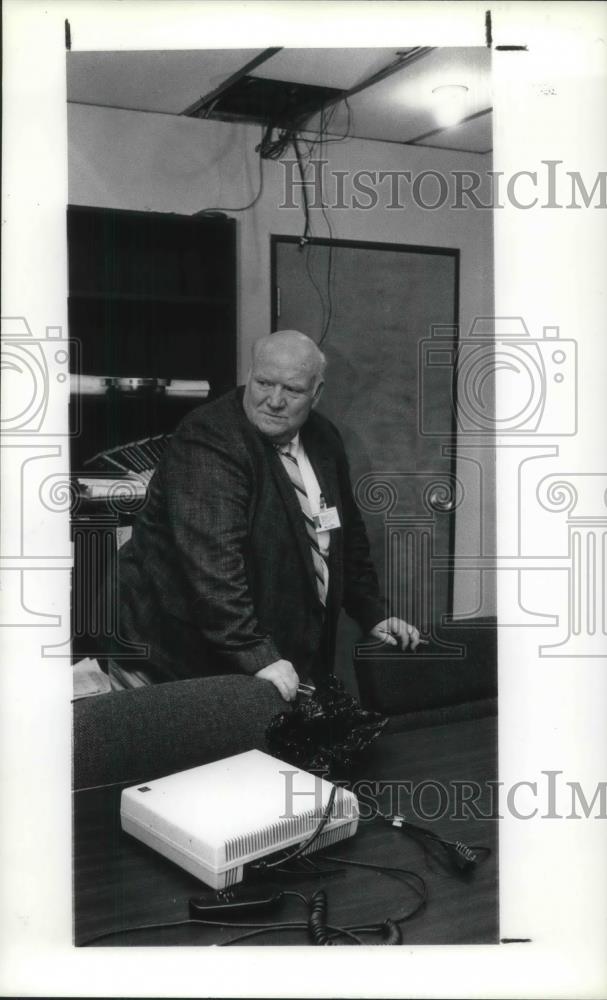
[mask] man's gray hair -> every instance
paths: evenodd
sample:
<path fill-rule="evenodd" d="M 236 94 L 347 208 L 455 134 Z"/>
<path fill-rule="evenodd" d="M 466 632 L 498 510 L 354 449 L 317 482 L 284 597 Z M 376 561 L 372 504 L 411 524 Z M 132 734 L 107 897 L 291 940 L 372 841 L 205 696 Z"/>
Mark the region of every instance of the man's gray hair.
<path fill-rule="evenodd" d="M 270 345 L 276 348 L 280 346 L 305 349 L 314 360 L 316 369 L 316 385 L 323 380 L 327 365 L 327 359 L 314 340 L 306 334 L 296 330 L 284 330 L 260 338 L 252 345 L 252 362 L 254 363 L 260 350 Z"/>

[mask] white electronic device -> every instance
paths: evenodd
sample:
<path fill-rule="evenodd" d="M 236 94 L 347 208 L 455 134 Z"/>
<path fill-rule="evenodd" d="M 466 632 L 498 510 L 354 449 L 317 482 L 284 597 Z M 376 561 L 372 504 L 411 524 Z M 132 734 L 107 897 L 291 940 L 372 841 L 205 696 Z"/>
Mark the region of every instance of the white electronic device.
<path fill-rule="evenodd" d="M 121 822 L 123 830 L 157 851 L 215 889 L 223 889 L 242 881 L 245 865 L 254 860 L 302 843 L 314 833 L 327 808 L 333 784 L 255 749 L 247 752 L 125 789 L 121 797 Z M 359 813 L 357 797 L 350 791 L 338 786 L 329 818 L 319 835 L 304 852 L 315 851 L 352 836 L 357 830 Z"/>

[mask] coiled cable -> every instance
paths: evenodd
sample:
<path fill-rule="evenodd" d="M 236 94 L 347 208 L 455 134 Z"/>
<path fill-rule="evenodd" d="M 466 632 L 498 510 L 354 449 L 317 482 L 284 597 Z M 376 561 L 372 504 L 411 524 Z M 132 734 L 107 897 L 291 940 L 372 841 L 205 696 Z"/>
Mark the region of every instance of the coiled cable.
<path fill-rule="evenodd" d="M 315 892 L 310 901 L 310 911 L 309 915 L 308 926 L 313 945 L 324 946 L 333 944 L 327 929 L 327 898 L 324 890 L 319 890 Z"/>

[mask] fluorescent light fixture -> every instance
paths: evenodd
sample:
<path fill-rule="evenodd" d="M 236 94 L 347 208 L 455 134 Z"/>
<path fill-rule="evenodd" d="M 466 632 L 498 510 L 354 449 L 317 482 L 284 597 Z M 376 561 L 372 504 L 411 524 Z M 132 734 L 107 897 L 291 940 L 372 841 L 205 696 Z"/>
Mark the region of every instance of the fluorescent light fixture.
<path fill-rule="evenodd" d="M 449 127 L 457 124 L 466 116 L 468 87 L 460 84 L 443 84 L 432 89 L 433 101 L 433 109 L 438 125 L 442 127 Z"/>

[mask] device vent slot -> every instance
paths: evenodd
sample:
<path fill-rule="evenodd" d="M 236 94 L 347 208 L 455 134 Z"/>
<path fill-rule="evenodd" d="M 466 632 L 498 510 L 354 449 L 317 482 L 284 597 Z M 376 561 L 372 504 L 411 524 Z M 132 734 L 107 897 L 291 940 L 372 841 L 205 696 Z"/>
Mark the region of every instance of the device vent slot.
<path fill-rule="evenodd" d="M 323 814 L 323 809 L 316 809 L 298 816 L 288 817 L 259 830 L 230 839 L 225 845 L 226 861 L 231 862 L 248 856 L 280 847 L 286 842 L 294 838 L 302 837 L 311 833 L 320 820 Z M 344 818 L 345 814 L 343 802 L 339 800 L 332 811 L 332 818 Z M 347 815 L 351 817 L 351 809 Z"/>
<path fill-rule="evenodd" d="M 306 854 L 321 850 L 349 836 L 350 826 L 342 826 L 322 833 L 303 853 Z"/>
<path fill-rule="evenodd" d="M 238 881 L 239 872 L 238 868 L 233 868 L 225 872 L 225 889 Z"/>

